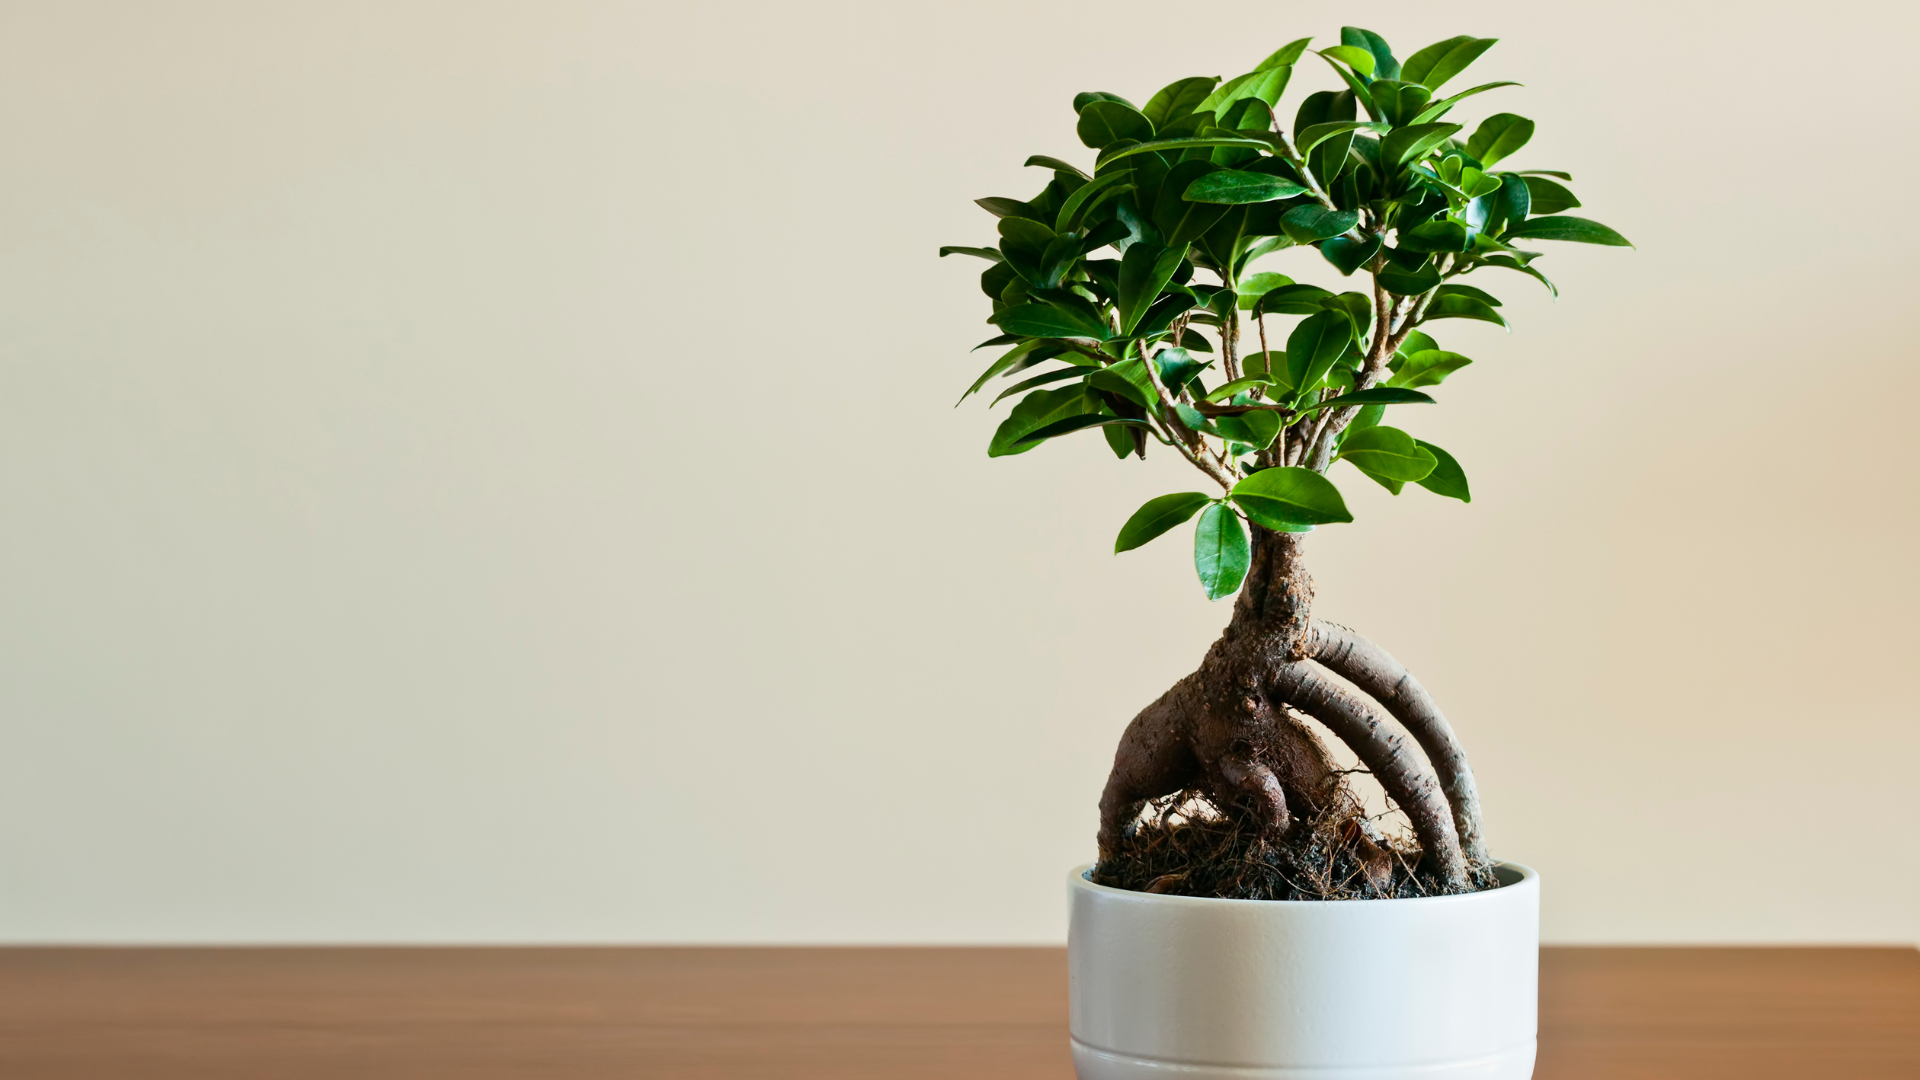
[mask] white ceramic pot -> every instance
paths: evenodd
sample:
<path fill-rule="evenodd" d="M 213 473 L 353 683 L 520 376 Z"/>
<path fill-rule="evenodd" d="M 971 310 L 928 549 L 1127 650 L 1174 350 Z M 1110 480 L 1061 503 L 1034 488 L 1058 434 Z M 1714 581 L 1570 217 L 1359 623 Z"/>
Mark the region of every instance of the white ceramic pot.
<path fill-rule="evenodd" d="M 1075 1069 L 1081 1080 L 1522 1080 L 1532 1076 L 1536 1043 L 1539 887 L 1537 874 L 1522 865 L 1499 864 L 1500 888 L 1465 895 L 1399 900 L 1305 902 L 1226 900 L 1148 894 L 1094 885 L 1083 866 L 1070 877 L 1070 1028 Z"/>

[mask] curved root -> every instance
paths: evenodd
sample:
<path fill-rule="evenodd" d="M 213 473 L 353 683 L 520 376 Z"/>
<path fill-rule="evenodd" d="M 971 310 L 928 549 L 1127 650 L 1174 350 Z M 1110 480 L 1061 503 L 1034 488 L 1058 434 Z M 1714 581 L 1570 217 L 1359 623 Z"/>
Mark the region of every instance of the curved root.
<path fill-rule="evenodd" d="M 1461 845 L 1475 874 L 1485 873 L 1493 865 L 1484 838 L 1477 789 L 1468 759 L 1453 729 L 1423 686 L 1391 655 L 1361 635 L 1345 626 L 1314 620 L 1308 641 L 1308 655 L 1376 700 L 1405 727 L 1426 754 L 1447 797 Z"/>

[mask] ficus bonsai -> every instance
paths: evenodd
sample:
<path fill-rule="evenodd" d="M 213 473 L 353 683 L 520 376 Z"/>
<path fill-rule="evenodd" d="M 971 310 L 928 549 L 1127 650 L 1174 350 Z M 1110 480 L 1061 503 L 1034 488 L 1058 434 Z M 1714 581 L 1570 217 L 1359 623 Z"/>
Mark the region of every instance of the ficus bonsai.
<path fill-rule="evenodd" d="M 1300 555 L 1305 532 L 1353 519 L 1329 471 L 1339 462 L 1397 495 L 1409 484 L 1466 503 L 1468 478 L 1449 452 L 1385 421 L 1388 408 L 1432 404 L 1428 392 L 1472 362 L 1432 336 L 1440 319 L 1471 319 L 1506 326 L 1499 299 L 1463 279 L 1490 267 L 1556 288 L 1537 268 L 1536 240 L 1627 245 L 1612 228 L 1561 212 L 1579 206 L 1562 171 L 1502 169 L 1532 136 L 1534 121 L 1502 111 L 1469 128 L 1455 118 L 1470 98 L 1519 84 L 1493 81 L 1443 96 L 1442 89 L 1496 42 L 1455 36 L 1398 61 L 1378 33 L 1345 27 L 1339 44 L 1317 50 L 1345 87 L 1304 95 L 1287 128 L 1275 112 L 1311 38 L 1289 43 L 1243 76 L 1180 78 L 1137 105 L 1111 92 L 1080 93 L 1074 100 L 1079 141 L 1096 153 L 1090 169 L 1047 155 L 1026 160 L 1052 176 L 1034 199 L 978 199 L 999 221 L 997 246 L 941 248 L 990 261 L 980 280 L 999 333 L 984 346 L 1008 346 L 961 399 L 1001 377 L 1024 376 L 993 400 L 1020 396 L 989 442 L 989 456 L 1020 455 L 1051 440 L 1097 429 L 1117 457 L 1146 459 L 1154 446 L 1203 474 L 1211 490 L 1167 494 L 1144 503 L 1120 528 L 1115 552 L 1131 550 L 1195 518 L 1195 569 L 1210 600 L 1237 595 L 1229 623 L 1197 669 L 1137 715 L 1123 734 L 1100 804 L 1096 881 L 1152 891 L 1277 898 L 1394 896 L 1469 891 L 1493 883 L 1473 775 L 1453 729 L 1423 687 L 1385 651 L 1350 629 L 1311 618 L 1312 587 Z M 1409 822 L 1412 839 L 1384 835 L 1306 717 L 1346 744 Z M 1265 256 L 1307 247 L 1358 287 L 1337 292 L 1253 266 Z"/>

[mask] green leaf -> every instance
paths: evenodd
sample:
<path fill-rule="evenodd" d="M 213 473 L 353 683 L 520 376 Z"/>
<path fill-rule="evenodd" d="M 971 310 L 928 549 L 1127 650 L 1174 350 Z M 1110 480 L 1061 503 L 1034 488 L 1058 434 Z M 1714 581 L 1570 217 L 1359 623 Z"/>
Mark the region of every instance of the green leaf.
<path fill-rule="evenodd" d="M 1028 167 L 1045 167 L 1060 172 L 1064 172 L 1088 180 L 1093 179 L 1079 168 L 1061 159 L 1043 155 L 1035 155 L 1029 157 L 1023 164 Z"/>
<path fill-rule="evenodd" d="M 1282 400 L 1291 397 L 1294 389 L 1288 382 L 1287 359 L 1284 351 L 1274 350 L 1270 352 L 1263 351 L 1245 354 L 1241 359 L 1242 370 L 1250 377 L 1267 378 L 1275 389 L 1270 396 Z"/>
<path fill-rule="evenodd" d="M 1068 379 L 1083 378 L 1101 370 L 1098 366 L 1073 366 L 1048 372 L 1019 382 L 1003 392 L 990 402 L 991 406 L 1006 398 L 1037 387 Z"/>
<path fill-rule="evenodd" d="M 1349 423 L 1346 429 L 1336 440 L 1336 448 L 1346 440 L 1361 431 L 1377 427 L 1382 422 L 1387 406 L 1383 404 L 1375 404 L 1362 407 L 1357 414 Z"/>
<path fill-rule="evenodd" d="M 1066 273 L 1082 253 L 1083 238 L 1071 231 L 1059 235 L 1045 247 L 1039 266 L 1040 280 L 1035 283 L 1043 289 L 1053 289 L 1061 285 Z"/>
<path fill-rule="evenodd" d="M 1229 496 L 1256 524 L 1277 531 L 1298 531 L 1306 526 L 1348 522 L 1353 520 L 1336 486 L 1324 476 L 1307 468 L 1289 466 L 1264 469 L 1238 482 Z"/>
<path fill-rule="evenodd" d="M 988 197 L 975 200 L 975 203 L 1001 219 L 1019 218 L 1037 221 L 1044 223 L 1042 213 L 1030 204 L 1019 200 L 1000 197 Z"/>
<path fill-rule="evenodd" d="M 1438 345 L 1431 336 L 1422 331 L 1415 330 L 1408 333 L 1402 342 L 1397 354 L 1404 357 L 1420 351 L 1439 349 Z"/>
<path fill-rule="evenodd" d="M 1302 320 L 1290 334 L 1286 349 L 1288 360 L 1288 378 L 1298 393 L 1313 390 L 1352 345 L 1354 329 L 1352 321 L 1342 312 L 1323 311 Z"/>
<path fill-rule="evenodd" d="M 1091 386 L 1119 395 L 1145 408 L 1155 408 L 1159 402 L 1158 394 L 1149 377 L 1144 363 L 1139 358 L 1130 358 L 1113 366 L 1097 370 L 1088 381 Z"/>
<path fill-rule="evenodd" d="M 1499 177 L 1486 174 L 1481 170 L 1470 166 L 1463 169 L 1459 189 L 1468 199 L 1479 199 L 1497 192 L 1505 185 Z"/>
<path fill-rule="evenodd" d="M 1258 99 L 1271 110 L 1277 103 L 1289 81 L 1292 69 L 1290 64 L 1256 70 L 1255 75 L 1236 91 L 1237 99 Z"/>
<path fill-rule="evenodd" d="M 1102 168 L 1113 162 L 1143 153 L 1173 153 L 1193 149 L 1208 149 L 1224 147 L 1271 151 L 1276 147 L 1274 141 L 1246 136 L 1198 136 L 1162 139 L 1117 148 L 1101 153 L 1099 164 Z"/>
<path fill-rule="evenodd" d="M 1412 352 L 1399 362 L 1399 366 L 1387 386 L 1414 388 L 1441 384 L 1447 376 L 1472 362 L 1469 358 L 1457 353 L 1434 349 Z"/>
<path fill-rule="evenodd" d="M 1003 254 L 997 249 L 991 248 L 956 246 L 942 246 L 939 250 L 939 256 L 944 257 L 950 254 L 966 254 L 997 262 L 1003 261 Z"/>
<path fill-rule="evenodd" d="M 1155 338 L 1167 332 L 1175 318 L 1196 305 L 1194 297 L 1186 292 L 1166 293 L 1150 306 L 1130 337 L 1134 339 Z M 1189 329 L 1186 336 L 1179 344 L 1193 351 L 1208 352 L 1212 346 L 1205 344 L 1205 338 Z M 1202 343 L 1196 348 L 1195 341 Z"/>
<path fill-rule="evenodd" d="M 1384 138 L 1381 145 L 1381 161 L 1391 168 L 1396 168 L 1417 160 L 1462 129 L 1462 125 L 1449 123 L 1426 123 L 1396 129 Z"/>
<path fill-rule="evenodd" d="M 1318 286 L 1303 284 L 1295 284 L 1273 289 L 1262 296 L 1258 302 L 1259 309 L 1270 314 L 1290 314 L 1311 315 L 1323 309 L 1322 301 L 1334 294 Z"/>
<path fill-rule="evenodd" d="M 1122 257 L 1119 278 L 1118 310 L 1122 335 L 1132 334 L 1149 308 L 1153 304 L 1186 257 L 1186 245 L 1166 248 L 1144 243 L 1135 243 L 1129 247 Z"/>
<path fill-rule="evenodd" d="M 1322 409 L 1355 406 L 1401 404 L 1435 404 L 1434 398 L 1414 390 L 1390 386 L 1379 386 L 1340 395 L 1321 402 L 1306 405 L 1299 411 L 1306 412 Z"/>
<path fill-rule="evenodd" d="M 1235 379 L 1207 393 L 1203 399 L 1212 402 L 1221 402 L 1228 401 L 1237 394 L 1273 386 L 1273 381 L 1268 375 L 1256 374 Z"/>
<path fill-rule="evenodd" d="M 1513 224 L 1522 221 L 1532 212 L 1532 196 L 1524 177 L 1509 172 L 1498 174 L 1501 184 L 1495 197 L 1488 201 L 1489 212 L 1481 232 L 1497 235 Z"/>
<path fill-rule="evenodd" d="M 1304 53 L 1311 40 L 1311 36 L 1296 40 L 1281 48 L 1261 62 L 1254 70 L 1262 71 L 1281 66 L 1295 64 Z"/>
<path fill-rule="evenodd" d="M 1227 80 L 1196 107 L 1196 114 L 1212 112 L 1224 118 L 1236 103 L 1247 100 L 1258 100 L 1270 108 L 1277 103 L 1290 78 L 1292 67 L 1289 63 L 1262 68 Z"/>
<path fill-rule="evenodd" d="M 1567 209 L 1577 208 L 1582 205 L 1570 190 L 1558 183 L 1540 176 L 1529 175 L 1523 177 L 1524 185 L 1530 196 L 1530 206 L 1529 213 L 1537 215 L 1553 215 Z"/>
<path fill-rule="evenodd" d="M 1205 100 L 1220 81 L 1218 77 L 1191 77 L 1176 81 L 1155 93 L 1142 110 L 1143 115 L 1150 121 L 1156 130 L 1162 129 L 1170 122 L 1193 114 L 1200 103 Z"/>
<path fill-rule="evenodd" d="M 1495 163 L 1522 148 L 1531 138 L 1535 129 L 1535 121 L 1510 113 L 1499 113 L 1484 119 L 1467 142 L 1467 152 L 1482 163 L 1482 167 L 1490 169 Z"/>
<path fill-rule="evenodd" d="M 1471 285 L 1456 282 L 1442 286 L 1438 291 L 1438 297 L 1455 296 L 1467 296 L 1478 300 L 1492 307 L 1497 308 L 1503 306 L 1503 302 L 1496 297 L 1482 289 Z"/>
<path fill-rule="evenodd" d="M 1208 419 L 1196 409 L 1183 402 L 1175 402 L 1174 412 L 1181 425 L 1193 431 L 1208 434 L 1219 434 Z"/>
<path fill-rule="evenodd" d="M 1554 170 L 1521 170 L 1520 175 L 1529 177 L 1538 176 L 1553 177 L 1568 182 L 1572 182 L 1573 178 L 1569 172 Z"/>
<path fill-rule="evenodd" d="M 1118 103 L 1131 108 L 1135 108 L 1130 101 L 1117 95 L 1105 92 L 1082 92 L 1073 98 L 1073 107 L 1076 113 L 1082 112 L 1088 105 L 1098 101 L 1109 101 Z"/>
<path fill-rule="evenodd" d="M 1082 414 L 1055 421 L 1019 437 L 1012 443 L 1014 447 L 1025 448 L 1056 437 L 1091 428 L 1120 425 L 1151 429 L 1151 425 L 1142 420 L 1094 414 Z"/>
<path fill-rule="evenodd" d="M 1176 395 L 1208 365 L 1192 358 L 1185 348 L 1169 347 L 1161 350 L 1153 357 L 1155 366 L 1163 385 Z"/>
<path fill-rule="evenodd" d="M 1238 170 L 1223 170 L 1200 177 L 1188 185 L 1183 194 L 1187 201 L 1232 205 L 1268 202 L 1288 198 L 1303 193 L 1306 189 L 1298 183 L 1277 176 Z"/>
<path fill-rule="evenodd" d="M 1496 81 L 1474 87 L 1460 93 L 1430 104 L 1413 119 L 1411 123 L 1424 123 L 1437 120 L 1461 100 L 1492 89 L 1510 86 L 1518 86 L 1523 84 L 1510 81 Z"/>
<path fill-rule="evenodd" d="M 1062 205 L 1053 226 L 1056 232 L 1065 232 L 1078 227 L 1082 209 L 1095 205 L 1118 185 L 1131 184 L 1132 170 L 1122 169 L 1105 174 L 1077 188 Z"/>
<path fill-rule="evenodd" d="M 1151 209 L 1153 223 L 1170 245 L 1189 243 L 1202 235 L 1228 213 L 1229 208 L 1223 205 L 1189 202 L 1182 197 L 1191 182 L 1217 170 L 1216 166 L 1205 160 L 1185 160 L 1174 166 L 1169 172 Z"/>
<path fill-rule="evenodd" d="M 1421 224 L 1410 230 L 1400 229 L 1398 236 L 1398 245 L 1401 250 L 1412 252 L 1459 252 L 1470 248 L 1471 238 L 1466 228 L 1457 222 L 1444 219 L 1436 219 Z"/>
<path fill-rule="evenodd" d="M 998 358 L 986 369 L 956 403 L 956 408 L 968 397 L 977 392 L 992 378 L 1010 370 L 1029 354 L 1043 347 L 1045 343 L 1037 340 L 1030 340 L 1021 343 Z"/>
<path fill-rule="evenodd" d="M 1421 49 L 1403 63 L 1400 75 L 1403 80 L 1421 83 L 1431 90 L 1435 90 L 1462 71 L 1495 43 L 1498 39 L 1480 39 L 1462 35 Z"/>
<path fill-rule="evenodd" d="M 1008 266 L 1031 284 L 1043 286 L 1047 284 L 1043 266 L 1048 246 L 1057 238 L 1055 232 L 1047 225 L 1030 219 L 1009 217 L 1000 220 L 998 230 L 1002 238 L 1000 248 Z"/>
<path fill-rule="evenodd" d="M 1354 100 L 1362 106 L 1370 118 L 1376 121 L 1384 120 L 1384 115 L 1373 100 L 1366 84 L 1365 78 L 1338 63 L 1334 59 L 1323 56 L 1331 67 L 1347 86 Z"/>
<path fill-rule="evenodd" d="M 1039 443 L 1020 443 L 1025 435 L 1067 418 L 1090 414 L 1094 408 L 1083 387 L 1077 385 L 1060 388 L 1036 390 L 1014 406 L 1007 417 L 998 427 L 989 445 L 988 457 L 1008 456 L 1027 452 Z"/>
<path fill-rule="evenodd" d="M 1557 286 L 1540 271 L 1509 256 L 1497 255 L 1485 257 L 1484 264 L 1519 271 L 1536 279 L 1549 289 L 1551 295 L 1557 298 Z"/>
<path fill-rule="evenodd" d="M 1238 306 L 1241 310 L 1252 310 L 1259 300 L 1269 292 L 1294 283 L 1292 278 L 1275 272 L 1261 272 L 1247 276 L 1241 280 L 1237 288 Z"/>
<path fill-rule="evenodd" d="M 1200 515 L 1195 538 L 1195 564 L 1198 575 L 1209 600 L 1217 600 L 1237 592 L 1248 571 L 1251 556 L 1249 540 L 1238 517 L 1231 508 L 1221 503 L 1211 501 Z"/>
<path fill-rule="evenodd" d="M 1083 144 L 1098 150 L 1124 138 L 1144 142 L 1154 137 L 1154 125 L 1136 109 L 1119 101 L 1104 100 L 1091 102 L 1080 111 L 1076 131 Z"/>
<path fill-rule="evenodd" d="M 1089 253 L 1105 246 L 1126 240 L 1132 236 L 1132 231 L 1128 225 L 1116 218 L 1104 222 L 1092 228 L 1080 243 L 1079 249 L 1082 254 Z M 1129 186 L 1114 190 L 1115 196 L 1133 189 Z"/>
<path fill-rule="evenodd" d="M 1009 332 L 1033 337 L 1050 338 L 1089 338 L 1103 342 L 1113 335 L 1111 330 L 1081 313 L 1066 310 L 1051 304 L 1027 303 L 1012 307 L 996 314 L 989 321 Z"/>
<path fill-rule="evenodd" d="M 1343 235 L 1326 239 L 1319 244 L 1320 253 L 1345 276 L 1349 276 L 1374 258 L 1382 247 L 1382 237 L 1371 233 L 1360 241 Z"/>
<path fill-rule="evenodd" d="M 1430 101 L 1432 91 L 1418 84 L 1383 78 L 1370 85 L 1369 90 L 1388 123 L 1397 126 L 1406 126 L 1416 123 L 1416 118 Z"/>
<path fill-rule="evenodd" d="M 1598 222 L 1573 216 L 1560 215 L 1531 218 L 1508 231 L 1505 238 L 1569 241 L 1610 246 L 1632 246 L 1628 240 L 1612 229 Z"/>
<path fill-rule="evenodd" d="M 1203 493 L 1190 492 L 1165 495 L 1150 500 L 1141 506 L 1122 527 L 1115 542 L 1114 553 L 1136 549 L 1190 519 L 1204 507 L 1216 501 Z"/>
<path fill-rule="evenodd" d="M 1437 457 L 1419 446 L 1417 440 L 1400 429 L 1383 426 L 1377 426 L 1354 433 L 1342 442 L 1338 459 L 1348 461 L 1365 473 L 1378 479 L 1405 482 L 1422 480 L 1437 467 Z"/>
<path fill-rule="evenodd" d="M 1427 308 L 1424 318 L 1428 320 L 1443 318 L 1463 318 L 1489 322 L 1504 327 L 1508 325 L 1502 316 L 1491 306 L 1473 297 L 1461 295 L 1436 296 Z"/>
<path fill-rule="evenodd" d="M 1195 114 L 1216 114 L 1229 102 L 1228 95 L 1233 94 L 1255 76 L 1255 72 L 1248 72 L 1229 79 L 1221 83 L 1204 99 L 1195 108 Z"/>
<path fill-rule="evenodd" d="M 1263 450 L 1271 445 L 1284 427 L 1284 420 L 1278 412 L 1264 409 L 1252 411 L 1238 416 L 1220 416 L 1212 419 L 1216 430 L 1229 439 L 1244 444 L 1256 450 Z"/>
<path fill-rule="evenodd" d="M 1370 336 L 1374 316 L 1373 303 L 1370 295 L 1353 291 L 1349 291 L 1323 298 L 1320 303 L 1325 309 L 1344 313 L 1352 324 L 1356 344 L 1366 341 Z"/>
<path fill-rule="evenodd" d="M 1388 45 L 1382 37 L 1373 31 L 1355 27 L 1342 27 L 1342 45 L 1359 47 L 1369 52 L 1374 60 L 1374 74 L 1381 79 L 1395 79 L 1399 76 L 1400 64 L 1393 56 Z"/>
<path fill-rule="evenodd" d="M 1376 61 L 1372 53 L 1366 49 L 1350 45 L 1340 45 L 1317 50 L 1320 55 L 1346 64 L 1364 78 L 1372 78 L 1376 69 Z"/>
<path fill-rule="evenodd" d="M 1297 135 L 1296 150 L 1304 156 L 1329 139 L 1348 132 L 1359 131 L 1386 132 L 1387 124 L 1372 121 L 1344 120 L 1316 124 L 1299 131 Z"/>
<path fill-rule="evenodd" d="M 1353 210 L 1341 211 L 1328 210 L 1318 205 L 1303 205 L 1287 211 L 1281 218 L 1281 224 L 1288 237 L 1298 244 L 1309 244 L 1344 234 L 1355 227 L 1359 219 L 1359 213 Z"/>
<path fill-rule="evenodd" d="M 1448 452 L 1433 444 L 1424 441 L 1416 440 L 1417 445 L 1436 458 L 1436 465 L 1428 475 L 1416 481 L 1421 486 L 1440 495 L 1457 499 L 1465 503 L 1472 502 L 1467 479 L 1460 465 Z"/>
<path fill-rule="evenodd" d="M 1408 270 L 1391 263 L 1375 275 L 1376 279 L 1382 287 L 1397 295 L 1418 295 L 1438 287 L 1442 280 L 1437 266 L 1430 259 L 1417 270 Z"/>

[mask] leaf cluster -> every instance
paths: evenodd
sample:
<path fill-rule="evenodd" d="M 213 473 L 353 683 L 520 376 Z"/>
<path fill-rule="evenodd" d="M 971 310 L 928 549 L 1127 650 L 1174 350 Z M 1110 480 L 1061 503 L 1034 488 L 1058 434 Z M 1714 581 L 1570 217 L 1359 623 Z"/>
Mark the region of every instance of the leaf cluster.
<path fill-rule="evenodd" d="M 1107 91 L 1074 98 L 1075 134 L 1095 156 L 1090 168 L 1041 154 L 1026 161 L 1051 176 L 1034 197 L 977 199 L 997 220 L 994 245 L 940 249 L 989 261 L 979 280 L 998 332 L 980 347 L 1006 347 L 962 396 L 962 402 L 997 378 L 1021 377 L 993 401 L 1019 396 L 989 442 L 989 456 L 1019 455 L 1051 440 L 1098 429 L 1117 457 L 1144 457 L 1157 442 L 1208 476 L 1222 493 L 1185 492 L 1150 500 L 1123 525 L 1115 551 L 1135 548 L 1196 517 L 1196 568 L 1210 599 L 1237 591 L 1251 553 L 1246 525 L 1291 532 L 1352 519 L 1328 469 L 1339 460 L 1398 495 L 1407 483 L 1469 502 L 1466 474 L 1447 451 L 1383 422 L 1388 406 L 1434 403 L 1428 392 L 1472 361 L 1441 347 L 1423 327 L 1449 317 L 1506 325 L 1499 298 L 1459 279 L 1488 267 L 1526 275 L 1558 293 L 1537 267 L 1537 240 L 1627 246 L 1608 226 L 1563 212 L 1580 207 L 1566 172 L 1501 168 L 1533 138 L 1534 121 L 1502 111 L 1468 129 L 1455 113 L 1469 98 L 1518 84 L 1496 80 L 1444 95 L 1442 89 L 1496 42 L 1464 35 L 1430 45 L 1400 61 L 1380 34 L 1348 26 L 1339 43 L 1316 51 L 1345 88 L 1306 94 L 1283 125 L 1279 103 L 1313 39 L 1295 40 L 1236 78 L 1188 77 L 1161 88 L 1141 105 Z M 1252 266 L 1256 260 L 1292 248 L 1310 248 L 1358 288 L 1337 292 Z M 1268 347 L 1268 317 L 1296 319 L 1279 350 Z M 1250 318 L 1261 347 L 1244 345 Z"/>

